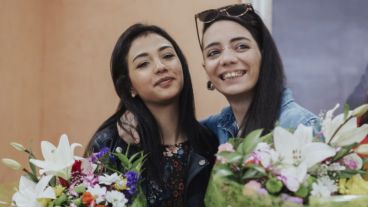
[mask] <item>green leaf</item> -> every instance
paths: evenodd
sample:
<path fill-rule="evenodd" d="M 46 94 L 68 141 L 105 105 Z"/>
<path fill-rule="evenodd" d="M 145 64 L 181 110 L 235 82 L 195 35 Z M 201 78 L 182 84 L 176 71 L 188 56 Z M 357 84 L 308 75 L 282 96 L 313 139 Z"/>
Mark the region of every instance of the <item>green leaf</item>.
<path fill-rule="evenodd" d="M 242 147 L 242 149 L 241 151 L 246 155 L 252 152 L 258 143 L 261 142 L 260 136 L 261 136 L 263 129 L 257 129 L 248 134 L 244 139 L 242 143 L 239 147 Z"/>
<path fill-rule="evenodd" d="M 228 176 L 232 176 L 233 174 L 233 173 L 230 169 L 224 168 L 219 168 L 221 169 L 217 169 L 215 175 L 216 173 L 216 176 L 226 177 Z"/>
<path fill-rule="evenodd" d="M 225 151 L 218 153 L 218 156 L 220 156 L 226 159 L 226 163 L 235 163 L 240 161 L 241 159 L 242 161 L 243 155 L 241 153 L 237 152 L 234 152 Z"/>
<path fill-rule="evenodd" d="M 134 170 L 132 171 L 140 172 L 144 162 L 146 158 L 145 154 L 144 156 L 142 151 L 140 154 L 140 157 L 132 163 L 131 168 L 128 170 Z"/>
<path fill-rule="evenodd" d="M 269 144 L 273 144 L 273 134 L 274 133 L 270 132 L 269 133 L 261 137 L 260 138 L 261 142 L 264 142 Z"/>
<path fill-rule="evenodd" d="M 28 160 L 29 165 L 33 174 L 36 175 L 37 175 L 37 171 L 36 167 L 32 162 L 31 164 L 30 159 L 33 159 L 33 156 L 29 155 Z"/>
<path fill-rule="evenodd" d="M 338 161 L 339 160 L 345 156 L 350 153 L 351 149 L 359 145 L 358 143 L 354 143 L 346 146 L 341 147 L 341 148 L 335 155 L 332 159 L 332 162 Z"/>
<path fill-rule="evenodd" d="M 259 178 L 265 176 L 257 170 L 250 168 L 251 169 L 247 169 L 241 178 L 242 178 L 242 180 L 254 179 Z"/>
<path fill-rule="evenodd" d="M 349 106 L 350 105 L 346 104 L 344 106 L 344 120 L 347 120 L 349 113 Z"/>
<path fill-rule="evenodd" d="M 350 178 L 355 175 L 358 174 L 364 174 L 367 172 L 363 170 L 341 170 L 343 171 L 338 171 L 338 173 L 337 173 L 339 178 Z"/>
<path fill-rule="evenodd" d="M 258 165 L 253 164 L 250 164 L 246 165 L 247 168 L 256 170 L 257 171 L 261 174 L 265 176 L 266 174 L 266 172 L 264 168 Z"/>
<path fill-rule="evenodd" d="M 131 163 L 129 161 L 128 157 L 122 154 L 118 153 L 113 153 L 120 161 L 123 167 L 129 169 L 131 168 Z"/>

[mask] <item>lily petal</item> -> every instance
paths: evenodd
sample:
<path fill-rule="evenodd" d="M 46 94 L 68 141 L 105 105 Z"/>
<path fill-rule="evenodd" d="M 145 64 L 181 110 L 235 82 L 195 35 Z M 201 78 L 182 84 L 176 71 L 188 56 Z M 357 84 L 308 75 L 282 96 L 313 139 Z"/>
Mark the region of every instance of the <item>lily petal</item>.
<path fill-rule="evenodd" d="M 303 160 L 303 161 L 306 165 L 308 169 L 309 168 L 318 163 L 326 159 L 327 158 L 334 156 L 336 154 L 336 150 L 328 145 L 324 143 L 314 142 L 312 142 L 308 144 L 302 149 L 303 155 L 302 154 Z"/>

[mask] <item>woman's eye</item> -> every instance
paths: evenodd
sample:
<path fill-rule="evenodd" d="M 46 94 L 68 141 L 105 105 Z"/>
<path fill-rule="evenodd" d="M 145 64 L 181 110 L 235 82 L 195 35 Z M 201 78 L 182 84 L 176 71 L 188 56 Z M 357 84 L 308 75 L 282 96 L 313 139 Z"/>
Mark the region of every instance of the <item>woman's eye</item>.
<path fill-rule="evenodd" d="M 137 69 L 140 69 L 145 67 L 150 63 L 146 62 L 141 62 L 143 63 L 139 63 L 137 66 Z"/>
<path fill-rule="evenodd" d="M 211 50 L 207 52 L 207 57 L 213 57 L 221 53 L 220 52 L 219 50 Z"/>
<path fill-rule="evenodd" d="M 250 48 L 249 47 L 247 44 L 244 44 L 240 43 L 242 44 L 237 44 L 235 48 L 236 48 L 237 51 L 243 51 Z"/>
<path fill-rule="evenodd" d="M 170 59 L 174 57 L 175 57 L 175 55 L 171 53 L 168 53 L 164 55 L 163 58 L 166 59 Z"/>

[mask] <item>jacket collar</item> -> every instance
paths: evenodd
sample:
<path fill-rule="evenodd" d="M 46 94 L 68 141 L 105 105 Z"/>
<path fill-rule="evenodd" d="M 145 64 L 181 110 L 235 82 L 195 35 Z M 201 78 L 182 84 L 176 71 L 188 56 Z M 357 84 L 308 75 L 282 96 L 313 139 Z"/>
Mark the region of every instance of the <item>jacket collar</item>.
<path fill-rule="evenodd" d="M 294 102 L 294 98 L 293 98 L 291 90 L 287 88 L 284 88 L 282 94 L 281 105 L 281 109 L 282 109 L 287 106 L 290 102 Z"/>
<path fill-rule="evenodd" d="M 220 118 L 217 124 L 217 127 L 219 127 L 223 129 L 229 133 L 232 137 L 236 136 L 238 132 L 238 127 L 236 123 L 235 117 L 232 110 L 230 106 L 228 106 L 223 109 L 220 114 Z M 287 88 L 284 88 L 282 92 L 281 107 L 280 113 L 290 102 L 294 102 L 294 98 L 293 98 L 291 90 Z"/>

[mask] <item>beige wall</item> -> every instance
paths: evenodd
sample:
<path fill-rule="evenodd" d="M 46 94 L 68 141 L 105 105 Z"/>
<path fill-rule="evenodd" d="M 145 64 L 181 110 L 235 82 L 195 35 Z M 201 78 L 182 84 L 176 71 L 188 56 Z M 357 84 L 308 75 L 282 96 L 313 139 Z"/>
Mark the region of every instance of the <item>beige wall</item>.
<path fill-rule="evenodd" d="M 2 141 L 0 157 L 10 157 L 24 160 L 26 158 L 6 145 L 11 141 L 17 141 L 28 145 L 32 139 L 34 149 L 38 150 L 39 140 L 46 139 L 56 143 L 61 133 L 67 133 L 72 141 L 86 144 L 101 122 L 114 112 L 118 100 L 115 94 L 109 72 L 109 61 L 111 52 L 118 37 L 127 27 L 136 22 L 141 22 L 159 25 L 168 31 L 177 41 L 183 50 L 189 62 L 195 91 L 198 118 L 203 118 L 220 110 L 226 103 L 223 97 L 216 92 L 206 91 L 206 75 L 201 65 L 202 61 L 196 37 L 194 21 L 194 14 L 201 10 L 238 2 L 237 0 L 113 0 L 106 1 L 93 0 L 0 0 L 0 110 L 1 114 L 0 137 Z M 17 179 L 13 172 L 0 165 L 0 182 Z"/>
<path fill-rule="evenodd" d="M 31 144 L 31 140 L 38 142 L 41 132 L 41 89 L 42 85 L 41 78 L 41 74 L 43 67 L 43 44 L 44 40 L 43 23 L 43 2 L 40 0 L 28 1 L 30 0 L 1 0 L 0 3 L 0 93 L 0 141 L 1 139 L 0 157 L 12 157 L 24 162 L 27 157 L 11 148 L 8 144 L 11 140 L 21 142 L 27 145 Z M 0 183 L 12 180 L 21 173 L 16 174 L 2 165 L 0 165 Z"/>

